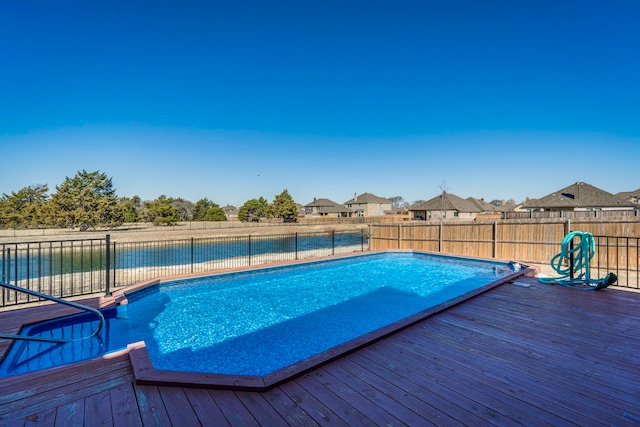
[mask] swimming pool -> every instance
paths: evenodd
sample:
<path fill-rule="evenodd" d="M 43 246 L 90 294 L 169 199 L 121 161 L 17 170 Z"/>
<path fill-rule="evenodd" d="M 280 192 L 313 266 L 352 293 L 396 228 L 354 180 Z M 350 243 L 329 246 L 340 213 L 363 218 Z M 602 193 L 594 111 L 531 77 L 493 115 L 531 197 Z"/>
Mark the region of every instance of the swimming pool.
<path fill-rule="evenodd" d="M 12 375 L 95 357 L 124 348 L 131 343 L 144 341 L 143 367 L 138 370 L 146 372 L 183 372 L 205 376 L 266 377 L 281 378 L 284 372 L 300 372 L 317 362 L 326 360 L 428 315 L 428 311 L 447 306 L 517 273 L 512 264 L 409 252 L 385 252 L 210 276 L 168 281 L 131 292 L 124 291 L 129 303 L 104 310 L 106 326 L 97 337 L 64 344 L 15 342 L 0 366 L 0 376 Z M 22 334 L 69 338 L 89 335 L 98 322 L 89 314 L 80 314 L 23 328 Z"/>

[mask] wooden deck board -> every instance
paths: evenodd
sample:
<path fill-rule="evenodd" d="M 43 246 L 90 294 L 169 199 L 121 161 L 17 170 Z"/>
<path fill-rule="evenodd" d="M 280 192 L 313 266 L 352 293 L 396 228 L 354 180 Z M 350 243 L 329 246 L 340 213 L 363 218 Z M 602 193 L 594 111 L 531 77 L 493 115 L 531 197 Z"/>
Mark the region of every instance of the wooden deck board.
<path fill-rule="evenodd" d="M 142 421 L 136 399 L 133 384 L 130 382 L 110 389 L 112 407 L 113 421 L 115 426 L 129 427 L 142 426 Z"/>
<path fill-rule="evenodd" d="M 165 407 L 163 399 L 157 386 L 145 385 L 138 385 L 135 390 L 142 421 L 144 425 L 170 425 L 171 421 Z"/>
<path fill-rule="evenodd" d="M 108 390 L 89 396 L 85 398 L 85 420 L 84 424 L 88 426 L 113 426 L 113 419 L 111 411 L 111 399 L 109 391 Z"/>
<path fill-rule="evenodd" d="M 42 372 L 0 379 L 0 424 L 5 425 L 228 425 L 292 425 L 296 426 L 373 425 L 591 425 L 639 426 L 640 412 L 640 293 L 610 289 L 599 292 L 587 292 L 539 284 L 529 278 L 533 285 L 529 288 L 506 284 L 277 387 L 262 393 L 135 384 L 130 363 L 126 354 Z M 0 312 L 0 330 L 6 332 L 18 323 L 14 313 Z M 37 310 L 32 309 L 27 312 L 29 320 L 38 320 Z"/>
<path fill-rule="evenodd" d="M 205 426 L 222 427 L 230 425 L 217 405 L 208 391 L 204 389 L 184 388 L 185 392 L 194 411 L 201 425 Z"/>
<path fill-rule="evenodd" d="M 84 422 L 84 398 L 59 406 L 56 413 L 55 424 L 56 427 L 62 427 L 76 425 L 82 425 Z"/>
<path fill-rule="evenodd" d="M 317 424 L 325 426 L 337 426 L 346 427 L 349 425 L 341 419 L 331 408 L 325 405 L 311 393 L 302 387 L 297 381 L 293 380 L 284 384 L 278 388 L 288 395 L 292 402 L 306 412 Z"/>
<path fill-rule="evenodd" d="M 187 396 L 183 388 L 177 387 L 172 387 L 160 386 L 158 389 L 167 412 L 171 425 L 198 425 L 199 421 L 197 416 L 191 405 Z"/>

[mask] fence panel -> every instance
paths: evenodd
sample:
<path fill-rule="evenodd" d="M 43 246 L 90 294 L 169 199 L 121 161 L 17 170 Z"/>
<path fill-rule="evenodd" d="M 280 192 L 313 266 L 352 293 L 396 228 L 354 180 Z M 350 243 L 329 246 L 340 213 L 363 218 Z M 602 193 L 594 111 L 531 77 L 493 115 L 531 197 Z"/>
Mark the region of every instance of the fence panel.
<path fill-rule="evenodd" d="M 0 261 L 1 281 L 18 286 L 58 297 L 68 297 L 88 294 L 103 291 L 106 286 L 107 249 L 110 241 L 106 239 L 94 239 L 59 241 L 16 243 L 5 243 L 0 245 L 2 253 Z M 0 298 L 0 306 L 4 306 L 37 301 L 36 297 L 6 289 L 1 289 L 2 294 Z"/>
<path fill-rule="evenodd" d="M 618 276 L 618 285 L 636 289 L 640 289 L 640 238 L 601 236 L 594 236 L 596 243 L 596 254 L 590 266 L 590 274 L 594 277 L 604 277 L 607 273 L 612 272 Z"/>
<path fill-rule="evenodd" d="M 2 281 L 57 297 L 79 296 L 102 292 L 109 293 L 112 289 L 163 276 L 172 276 L 248 266 L 369 250 L 369 241 L 364 229 L 354 231 L 299 233 L 258 236 L 249 235 L 243 236 L 188 239 L 112 244 L 108 235 L 103 239 L 94 239 L 25 243 L 6 243 L 1 245 L 0 269 Z M 2 288 L 0 298 L 0 306 L 12 305 L 37 301 L 36 297 Z"/>
<path fill-rule="evenodd" d="M 462 255 L 472 253 L 474 257 L 478 257 L 489 258 L 494 256 L 494 225 L 491 223 L 462 223 L 458 224 L 452 223 L 443 224 L 442 231 L 442 252 L 453 254 Z"/>
<path fill-rule="evenodd" d="M 244 267 L 279 262 L 291 261 L 305 258 L 369 250 L 368 242 L 363 230 L 341 232 L 299 233 L 256 236 L 252 235 L 242 236 L 188 239 L 183 240 L 117 244 L 115 258 L 114 287 L 120 287 L 162 276 L 170 276 Z"/>
<path fill-rule="evenodd" d="M 558 251 L 559 246 L 566 233 L 566 222 L 551 222 L 547 223 L 533 222 L 501 222 L 496 224 L 496 257 L 503 259 L 514 259 L 526 262 L 534 262 L 538 263 L 546 260 L 550 260 Z"/>

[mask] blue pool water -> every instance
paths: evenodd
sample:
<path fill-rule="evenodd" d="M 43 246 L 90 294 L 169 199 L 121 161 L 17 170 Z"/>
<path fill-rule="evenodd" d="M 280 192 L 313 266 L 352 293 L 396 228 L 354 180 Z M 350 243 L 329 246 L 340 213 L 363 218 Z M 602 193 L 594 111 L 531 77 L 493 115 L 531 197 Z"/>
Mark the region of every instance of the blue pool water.
<path fill-rule="evenodd" d="M 508 264 L 464 260 L 440 256 L 390 253 L 363 256 L 291 266 L 165 282 L 126 295 L 130 304 L 105 310 L 106 326 L 97 337 L 64 344 L 37 343 L 21 341 L 14 344 L 0 367 L 0 376 L 12 375 L 90 358 L 126 347 L 128 343 L 144 340 L 155 369 L 243 375 L 265 375 L 468 292 L 512 273 L 512 267 Z M 89 335 L 98 322 L 89 314 L 81 314 L 24 328 L 23 334 L 57 337 L 77 337 Z"/>

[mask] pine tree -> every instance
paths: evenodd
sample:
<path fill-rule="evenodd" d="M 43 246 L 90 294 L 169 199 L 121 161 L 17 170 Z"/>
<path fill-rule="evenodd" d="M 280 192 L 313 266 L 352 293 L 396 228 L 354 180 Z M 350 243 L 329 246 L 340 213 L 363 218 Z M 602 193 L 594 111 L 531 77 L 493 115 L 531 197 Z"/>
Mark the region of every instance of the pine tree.
<path fill-rule="evenodd" d="M 271 210 L 274 217 L 281 218 L 286 222 L 292 222 L 297 220 L 298 212 L 296 204 L 286 188 L 280 194 L 276 195 L 271 205 Z"/>
<path fill-rule="evenodd" d="M 94 229 L 98 226 L 114 227 L 123 223 L 123 211 L 118 207 L 117 198 L 111 180 L 107 175 L 98 171 L 90 172 L 83 170 L 77 173 L 73 178 L 66 177 L 62 184 L 56 187 L 56 192 L 52 196 L 47 210 L 51 220 L 54 225 L 71 228 L 78 227 L 83 231 Z"/>

